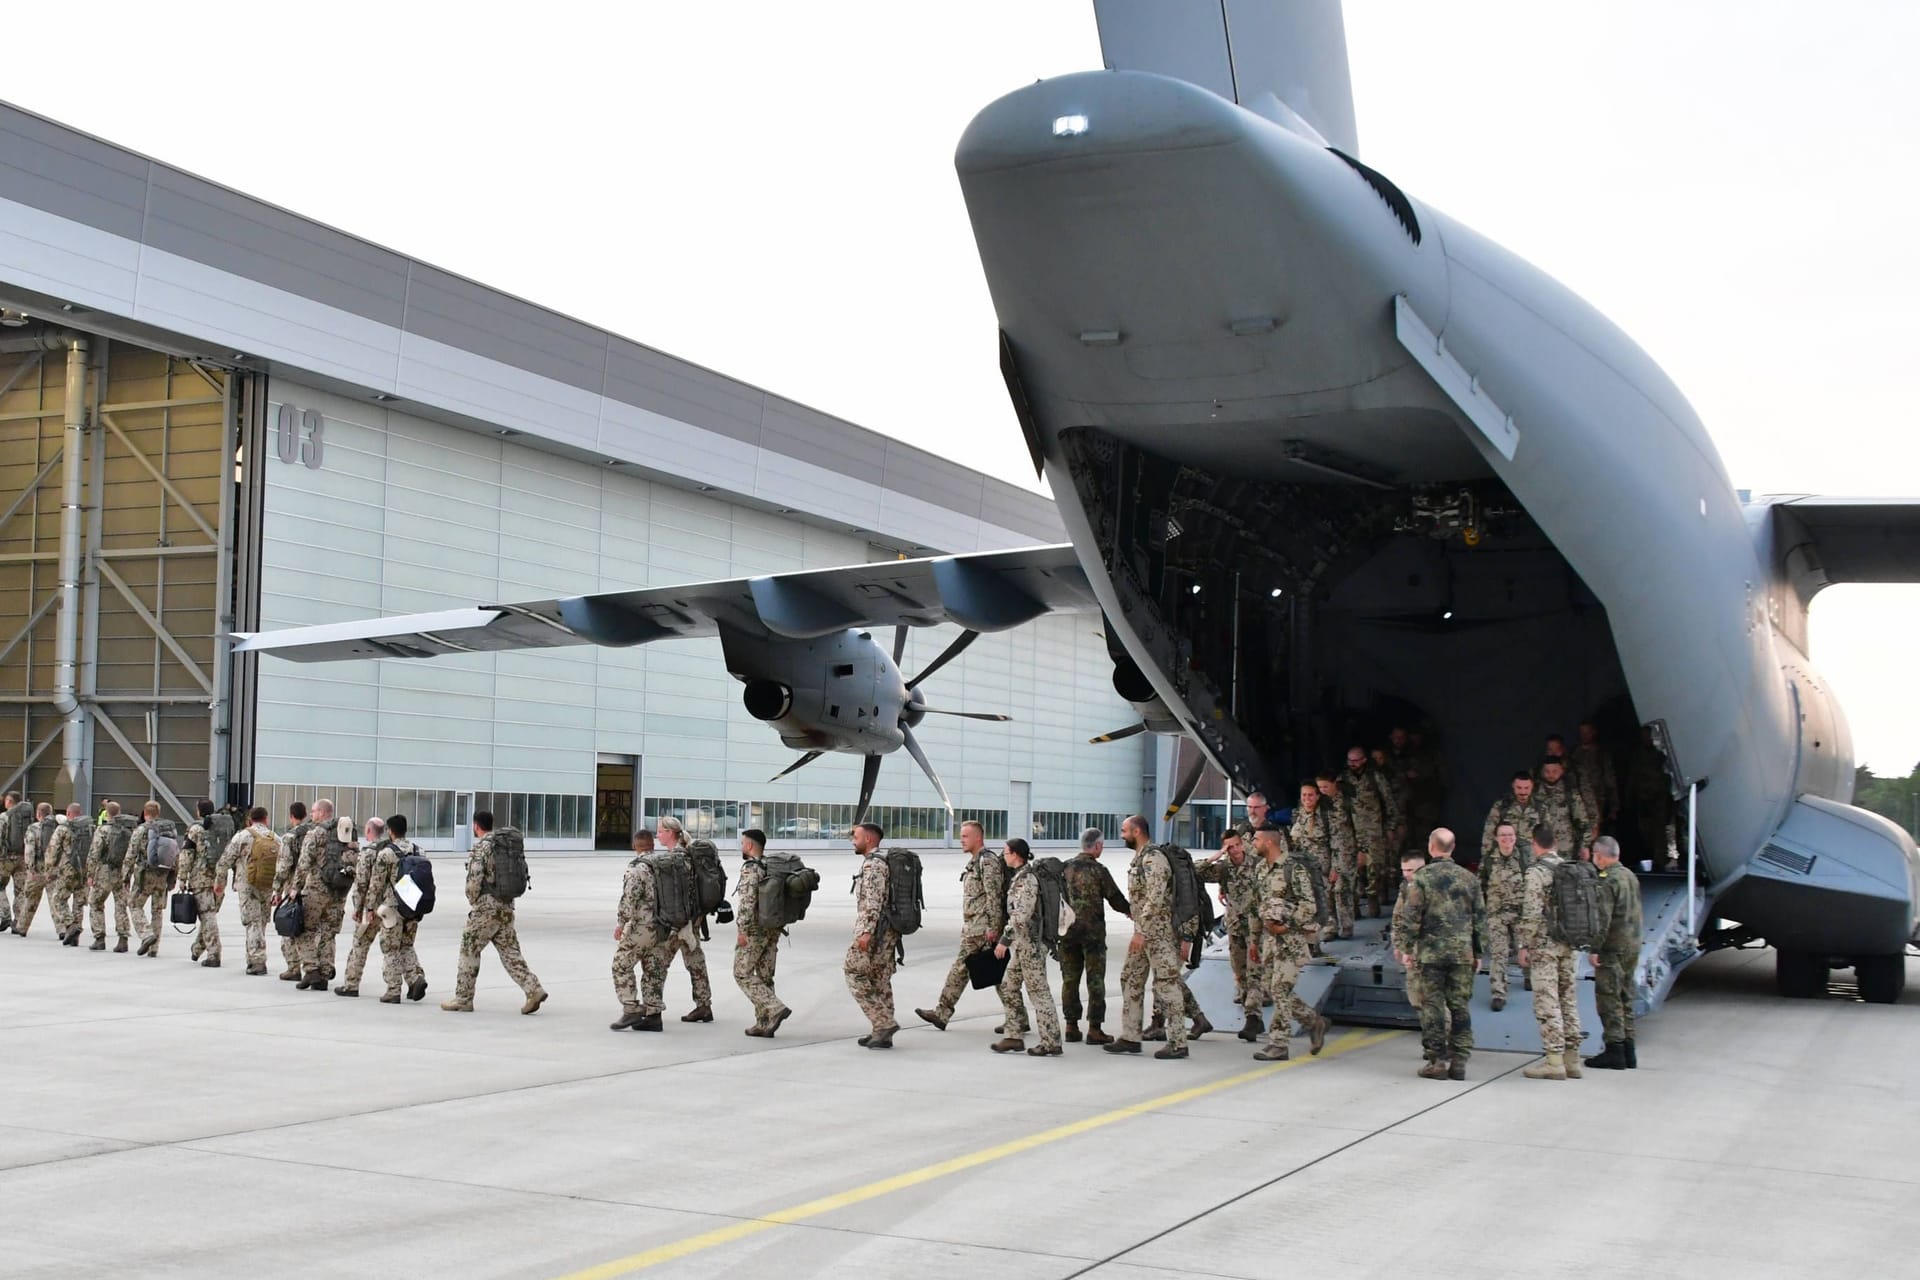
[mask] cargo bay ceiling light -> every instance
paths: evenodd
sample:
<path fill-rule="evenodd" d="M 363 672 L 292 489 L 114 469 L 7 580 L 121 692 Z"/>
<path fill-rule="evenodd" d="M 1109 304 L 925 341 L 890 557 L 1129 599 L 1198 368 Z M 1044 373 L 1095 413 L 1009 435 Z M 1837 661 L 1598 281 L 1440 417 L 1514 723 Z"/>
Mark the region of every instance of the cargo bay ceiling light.
<path fill-rule="evenodd" d="M 24 327 L 30 322 L 31 318 L 28 314 L 22 311 L 8 308 L 0 308 L 0 326 L 15 328 Z"/>
<path fill-rule="evenodd" d="M 1058 117 L 1053 121 L 1052 130 L 1054 136 L 1059 137 L 1079 136 L 1085 133 L 1088 127 L 1088 118 L 1083 114 L 1072 114 Z"/>

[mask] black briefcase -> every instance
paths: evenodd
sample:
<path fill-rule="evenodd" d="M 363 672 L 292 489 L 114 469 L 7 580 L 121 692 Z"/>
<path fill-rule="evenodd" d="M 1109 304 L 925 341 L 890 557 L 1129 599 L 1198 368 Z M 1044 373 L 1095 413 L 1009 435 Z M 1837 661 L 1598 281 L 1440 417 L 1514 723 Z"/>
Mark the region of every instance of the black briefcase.
<path fill-rule="evenodd" d="M 193 925 L 197 923 L 197 901 L 193 894 L 180 889 L 169 896 L 169 913 L 170 922 L 175 925 Z"/>
<path fill-rule="evenodd" d="M 966 963 L 972 989 L 983 990 L 999 986 L 1007 970 L 1009 959 L 995 956 L 995 946 L 991 944 L 967 956 Z"/>
<path fill-rule="evenodd" d="M 283 937 L 297 937 L 305 932 L 306 926 L 304 907 L 298 895 L 286 898 L 274 911 L 272 919 L 276 933 Z"/>

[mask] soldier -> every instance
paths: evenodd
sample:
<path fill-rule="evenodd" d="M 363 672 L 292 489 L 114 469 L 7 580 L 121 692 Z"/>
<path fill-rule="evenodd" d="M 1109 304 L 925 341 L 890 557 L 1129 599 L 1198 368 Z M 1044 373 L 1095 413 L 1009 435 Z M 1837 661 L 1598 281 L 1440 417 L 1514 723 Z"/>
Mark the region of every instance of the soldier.
<path fill-rule="evenodd" d="M 440 1004 L 444 1011 L 472 1012 L 481 956 L 486 945 L 494 945 L 503 969 L 521 989 L 526 999 L 520 1011 L 524 1016 L 536 1013 L 549 996 L 522 957 L 515 927 L 515 898 L 501 895 L 496 875 L 498 859 L 490 837 L 495 825 L 494 814 L 481 809 L 472 816 L 472 832 L 475 838 L 467 863 L 465 887 L 470 909 L 461 940 L 454 998 Z"/>
<path fill-rule="evenodd" d="M 1002 855 L 985 850 L 984 828 L 977 820 L 962 821 L 958 834 L 960 847 L 969 858 L 960 875 L 962 887 L 962 929 L 957 957 L 953 961 L 936 1005 L 932 1009 L 916 1008 L 916 1016 L 944 1031 L 969 983 L 968 957 L 999 942 L 1006 916 L 1005 892 L 1006 870 Z M 1026 1020 L 1024 1006 L 1018 1003 L 1014 1003 L 1002 1002 L 1009 1012 L 998 1031 L 1011 1035 L 1025 1034 Z"/>
<path fill-rule="evenodd" d="M 24 883 L 24 891 L 16 895 L 12 931 L 19 936 L 27 936 L 47 887 L 48 873 L 45 846 L 52 833 L 45 826 L 53 817 L 51 803 L 41 802 L 34 811 L 34 821 L 26 830 L 22 843 L 21 877 Z"/>
<path fill-rule="evenodd" d="M 1244 1024 L 1238 1035 L 1250 1044 L 1265 1030 L 1261 1019 L 1266 997 L 1255 960 L 1259 947 L 1263 861 L 1248 856 L 1245 841 L 1237 827 L 1224 833 L 1221 853 L 1196 867 L 1196 876 L 1204 882 L 1219 884 L 1229 953 L 1236 986 L 1234 1002 L 1242 1008 Z"/>
<path fill-rule="evenodd" d="M 1157 1011 L 1183 1007 L 1185 994 L 1179 975 L 1180 958 L 1174 937 L 1172 868 L 1165 854 L 1151 842 L 1145 817 L 1133 814 L 1122 823 L 1122 838 L 1135 855 L 1129 870 L 1128 899 L 1135 930 L 1122 971 L 1123 1019 L 1121 1038 L 1103 1047 L 1109 1053 L 1141 1053 L 1143 1007 L 1149 976 L 1153 984 Z M 1168 1043 L 1153 1055 L 1160 1059 L 1183 1059 L 1188 1056 L 1186 1017 L 1174 1017 L 1167 1023 Z"/>
<path fill-rule="evenodd" d="M 113 919 L 118 937 L 114 952 L 128 952 L 130 929 L 125 882 L 125 863 L 131 851 L 131 831 L 137 824 L 130 815 L 123 815 L 117 802 L 109 801 L 103 806 L 101 821 L 96 827 L 88 854 L 86 878 L 88 915 L 93 939 L 89 950 L 106 951 L 107 914 L 106 901 L 110 894 L 113 900 Z M 114 861 L 115 834 L 127 832 L 127 839 L 120 849 L 118 861 Z"/>
<path fill-rule="evenodd" d="M 1580 1028 L 1575 982 L 1577 955 L 1569 945 L 1553 941 L 1549 935 L 1550 901 L 1554 871 L 1564 860 L 1555 852 L 1557 836 L 1551 826 L 1541 826 L 1532 835 L 1532 862 L 1527 872 L 1521 927 L 1520 963 L 1530 971 L 1535 1016 L 1540 1028 L 1544 1056 L 1542 1061 L 1526 1068 L 1523 1074 L 1530 1079 L 1564 1080 L 1580 1078 L 1579 1048 L 1584 1034 Z"/>
<path fill-rule="evenodd" d="M 1409 899 L 1406 895 L 1406 886 L 1427 862 L 1427 856 L 1424 852 L 1408 851 L 1400 855 L 1399 862 L 1401 871 L 1402 885 L 1390 924 L 1389 935 L 1389 948 L 1396 955 L 1413 948 L 1407 914 Z M 1419 966 L 1403 966 L 1407 1001 L 1418 1015 L 1424 1004 L 1424 992 L 1420 982 Z"/>
<path fill-rule="evenodd" d="M 216 869 L 230 841 L 220 841 L 210 828 L 215 808 L 210 800 L 202 799 L 196 802 L 197 821 L 190 825 L 180 854 L 178 880 L 182 889 L 194 897 L 198 927 L 190 952 L 190 961 L 200 961 L 203 967 L 220 967 L 222 954 L 218 917 L 226 889 L 224 878 L 216 878 Z"/>
<path fill-rule="evenodd" d="M 1332 886 L 1328 878 L 1328 870 L 1335 865 L 1335 839 L 1344 838 L 1330 811 L 1322 807 L 1322 799 L 1316 780 L 1301 783 L 1298 802 L 1288 834 L 1289 856 L 1300 859 L 1314 881 L 1317 893 L 1331 905 Z M 1330 909 L 1317 922 L 1319 928 L 1326 929 L 1336 924 Z M 1310 955 L 1321 955 L 1317 942 L 1310 947 Z"/>
<path fill-rule="evenodd" d="M 861 1011 L 868 1017 L 872 1030 L 858 1042 L 869 1049 L 890 1049 L 898 1027 L 894 1017 L 892 979 L 895 958 L 886 915 L 890 867 L 880 847 L 884 839 L 884 829 L 873 823 L 863 822 L 855 826 L 852 837 L 853 849 L 862 859 L 855 883 L 855 911 L 854 936 L 842 966 L 847 985 Z"/>
<path fill-rule="evenodd" d="M 653 869 L 644 861 L 655 847 L 654 833 L 643 828 L 633 833 L 632 846 L 635 855 L 624 872 L 613 937 L 617 944 L 611 967 L 615 992 L 622 1005 L 623 1015 L 609 1026 L 611 1030 L 663 1031 L 664 984 L 671 953 L 657 924 L 657 888 Z M 637 990 L 634 974 L 637 965 L 643 973 Z"/>
<path fill-rule="evenodd" d="M 43 855 L 49 905 L 62 945 L 76 947 L 84 927 L 84 910 L 86 898 L 85 875 L 92 834 L 84 815 L 84 807 L 75 803 L 69 805 L 65 813 L 56 817 L 53 832 Z"/>
<path fill-rule="evenodd" d="M 295 801 L 288 806 L 289 827 L 282 841 L 280 859 L 276 869 L 269 905 L 269 912 L 292 894 L 292 884 L 302 846 L 313 825 L 308 819 L 308 808 L 303 802 Z M 298 982 L 301 977 L 298 937 L 282 936 L 280 946 L 287 968 L 279 976 L 281 980 Z"/>
<path fill-rule="evenodd" d="M 1351 746 L 1346 753 L 1347 768 L 1338 784 L 1351 814 L 1356 838 L 1358 860 L 1365 883 L 1365 915 L 1376 917 L 1390 907 L 1400 880 L 1390 836 L 1400 821 L 1392 791 L 1383 773 L 1374 767 L 1363 747 Z"/>
<path fill-rule="evenodd" d="M 1038 875 L 1031 869 L 1031 849 L 1026 840 L 1015 836 L 1006 842 L 1003 858 L 1010 875 L 1005 929 L 995 948 L 995 958 L 1008 959 L 1008 968 L 1001 988 L 1010 1024 L 1022 993 L 1032 1001 L 1032 1021 L 1039 1035 L 1038 1045 L 1028 1050 L 1021 1035 L 1009 1032 L 989 1047 L 996 1053 L 1025 1051 L 1031 1057 L 1059 1056 L 1063 1053 L 1061 1025 L 1049 986 L 1046 968 L 1047 952 L 1035 933 L 1040 884 Z"/>
<path fill-rule="evenodd" d="M 342 984 L 333 988 L 337 996 L 357 998 L 359 983 L 372 948 L 381 931 L 381 923 L 377 911 L 378 898 L 370 897 L 370 881 L 379 843 L 385 838 L 386 825 L 383 819 L 368 818 L 362 829 L 362 839 L 355 863 L 353 886 L 351 893 L 352 918 L 355 928 Z"/>
<path fill-rule="evenodd" d="M 702 921 L 697 918 L 667 936 L 666 943 L 670 960 L 674 955 L 682 958 L 689 973 L 695 1007 L 682 1017 L 681 1022 L 713 1022 L 711 984 L 699 933 Z M 665 852 L 672 852 L 685 844 L 683 827 L 679 820 L 669 816 L 663 816 L 657 822 L 656 841 Z"/>
<path fill-rule="evenodd" d="M 1517 958 L 1519 928 L 1524 901 L 1527 864 L 1518 848 L 1517 830 L 1513 822 L 1503 821 L 1496 826 L 1493 848 L 1480 862 L 1479 877 L 1487 920 L 1485 956 L 1490 980 L 1491 1008 L 1496 1012 L 1503 1010 L 1507 1001 L 1510 959 Z"/>
<path fill-rule="evenodd" d="M 1620 862 L 1618 842 L 1606 835 L 1594 841 L 1593 851 L 1598 883 L 1602 942 L 1593 957 L 1597 1011 L 1603 1024 L 1605 1047 L 1602 1053 L 1585 1059 L 1585 1066 L 1604 1069 L 1637 1069 L 1633 1013 L 1633 976 L 1641 946 L 1643 922 L 1638 878 Z"/>
<path fill-rule="evenodd" d="M 735 981 L 755 1009 L 756 1021 L 744 1034 L 760 1038 L 771 1038 L 793 1011 L 779 999 L 773 987 L 781 931 L 776 927 L 762 928 L 759 923 L 759 891 L 767 873 L 763 861 L 766 839 L 765 832 L 751 827 L 740 833 L 742 869 L 735 893 L 736 950 L 733 970 Z"/>
<path fill-rule="evenodd" d="M 1072 913 L 1072 924 L 1062 931 L 1056 950 L 1061 965 L 1062 998 L 1066 1042 L 1081 1041 L 1078 1023 L 1082 1012 L 1081 989 L 1084 974 L 1086 992 L 1087 1044 L 1097 1046 L 1111 1043 L 1114 1038 L 1102 1030 L 1106 1014 L 1106 908 L 1109 904 L 1124 917 L 1130 911 L 1129 903 L 1100 859 L 1104 850 L 1103 834 L 1090 826 L 1081 833 L 1079 855 L 1065 864 L 1063 896 Z"/>
<path fill-rule="evenodd" d="M 1480 887 L 1473 874 L 1454 862 L 1455 836 L 1449 829 L 1436 828 L 1429 837 L 1430 862 L 1410 880 L 1403 912 L 1395 918 L 1406 926 L 1396 937 L 1401 965 L 1420 974 L 1422 1044 L 1425 1061 L 1417 1073 L 1421 1078 L 1463 1080 L 1473 1044 L 1469 1006 L 1487 917 Z"/>
<path fill-rule="evenodd" d="M 1589 792 L 1591 812 L 1598 828 L 1603 831 L 1611 830 L 1618 819 L 1620 807 L 1620 791 L 1617 773 L 1612 755 L 1601 742 L 1597 725 L 1591 721 L 1582 721 L 1578 727 L 1578 741 L 1571 753 L 1572 767 Z"/>
<path fill-rule="evenodd" d="M 1512 776 L 1509 793 L 1492 806 L 1484 823 L 1480 849 L 1482 868 L 1494 851 L 1497 827 L 1503 823 L 1511 824 L 1517 833 L 1529 833 L 1537 826 L 1549 824 L 1550 820 L 1545 806 L 1536 793 L 1536 784 L 1531 772 L 1521 769 Z"/>
<path fill-rule="evenodd" d="M 1388 748 L 1384 746 L 1377 746 L 1368 751 L 1373 766 L 1387 782 L 1399 820 L 1388 834 L 1390 846 L 1397 853 L 1407 851 L 1407 830 L 1406 823 L 1409 792 L 1403 773 L 1393 768 Z"/>
<path fill-rule="evenodd" d="M 1256 834 L 1257 847 L 1266 871 L 1261 879 L 1262 897 L 1259 911 L 1263 934 L 1253 955 L 1263 966 L 1262 988 L 1275 1004 L 1266 1047 L 1253 1056 L 1262 1061 L 1287 1061 L 1295 1021 L 1303 1024 L 1310 1037 L 1310 1054 L 1320 1054 L 1330 1023 L 1294 993 L 1300 971 L 1309 961 L 1308 938 L 1317 929 L 1316 898 L 1309 870 L 1295 859 L 1288 842 L 1276 826 L 1266 825 Z"/>
<path fill-rule="evenodd" d="M 8 791 L 0 799 L 0 928 L 11 932 L 14 918 L 12 900 L 22 896 L 22 852 L 16 834 L 16 821 L 12 812 L 15 807 L 27 803 L 15 792 Z M 19 822 L 18 827 L 20 833 L 24 834 L 25 822 Z"/>
<path fill-rule="evenodd" d="M 295 988 L 324 991 L 335 974 L 337 939 L 345 917 L 346 898 L 358 856 L 350 817 L 335 818 L 333 801 L 322 797 L 312 805 L 313 824 L 304 838 L 294 873 L 294 890 L 301 897 L 306 927 L 299 940 L 301 979 Z M 343 873 L 349 878 L 344 885 L 334 877 Z"/>
<path fill-rule="evenodd" d="M 1315 785 L 1321 796 L 1320 807 L 1332 829 L 1333 860 L 1327 865 L 1338 938 L 1352 939 L 1357 911 L 1360 874 L 1357 831 L 1352 807 L 1339 788 L 1336 776 L 1329 771 L 1316 775 Z"/>
<path fill-rule="evenodd" d="M 385 988 L 380 1003 L 399 1004 L 404 986 L 406 999 L 417 1002 L 424 998 L 429 987 L 415 949 L 419 920 L 405 918 L 399 910 L 396 886 L 399 882 L 401 860 L 419 853 L 417 846 L 406 838 L 410 823 L 405 815 L 395 814 L 384 820 L 384 836 L 374 848 L 366 880 L 364 901 L 367 914 L 378 922 Z"/>
<path fill-rule="evenodd" d="M 1627 799 L 1632 811 L 1639 845 L 1639 855 L 1663 870 L 1673 869 L 1679 864 L 1675 836 L 1676 805 L 1664 755 L 1654 740 L 1652 727 L 1643 727 L 1639 745 L 1630 759 L 1627 786 Z"/>
<path fill-rule="evenodd" d="M 1556 757 L 1545 757 L 1540 764 L 1540 779 L 1534 793 L 1547 815 L 1547 824 L 1555 830 L 1557 848 L 1568 858 L 1582 858 L 1595 833 L 1591 815 L 1578 788 L 1566 780 L 1564 760 Z"/>
<path fill-rule="evenodd" d="M 269 813 L 264 807 L 254 807 L 246 815 L 249 825 L 238 831 L 222 853 L 215 868 L 215 884 L 224 884 L 230 876 L 239 900 L 244 936 L 246 972 L 249 976 L 264 976 L 266 972 L 265 931 L 270 919 L 269 901 L 279 865 L 284 855 L 283 843 L 268 824 Z"/>
<path fill-rule="evenodd" d="M 129 888 L 130 916 L 142 936 L 138 955 L 157 958 L 161 937 L 162 914 L 167 896 L 175 879 L 174 870 L 148 866 L 149 847 L 156 825 L 162 822 L 162 807 L 157 801 L 147 801 L 143 807 L 142 820 L 131 835 L 122 873 Z"/>

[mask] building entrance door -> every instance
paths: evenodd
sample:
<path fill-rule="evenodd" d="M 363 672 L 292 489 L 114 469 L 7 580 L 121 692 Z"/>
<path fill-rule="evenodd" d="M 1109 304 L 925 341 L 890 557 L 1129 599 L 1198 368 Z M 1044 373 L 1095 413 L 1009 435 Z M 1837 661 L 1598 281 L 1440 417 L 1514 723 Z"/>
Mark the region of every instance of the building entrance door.
<path fill-rule="evenodd" d="M 475 809 L 475 794 L 470 792 L 460 792 L 455 795 L 454 816 L 453 847 L 456 851 L 465 852 L 470 850 L 472 843 L 472 822 Z"/>
<path fill-rule="evenodd" d="M 602 753 L 598 757 L 596 768 L 594 840 L 595 849 L 628 849 L 635 827 L 635 804 L 639 775 L 639 757 L 632 755 Z"/>

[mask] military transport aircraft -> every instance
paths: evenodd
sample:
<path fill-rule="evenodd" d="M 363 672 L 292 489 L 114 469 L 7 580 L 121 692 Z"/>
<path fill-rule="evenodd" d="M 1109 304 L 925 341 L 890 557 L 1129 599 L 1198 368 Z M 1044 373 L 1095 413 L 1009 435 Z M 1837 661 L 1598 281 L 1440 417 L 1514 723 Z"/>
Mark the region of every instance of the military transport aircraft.
<path fill-rule="evenodd" d="M 1920 890 L 1920 858 L 1906 832 L 1850 801 L 1852 752 L 1842 711 L 1807 657 L 1807 605 L 1830 582 L 1920 580 L 1920 501 L 1789 497 L 1742 501 L 1689 403 L 1650 358 L 1592 307 L 1540 271 L 1408 194 L 1359 159 L 1338 2 L 1096 0 L 1107 69 L 1040 81 L 986 106 L 961 138 L 955 161 L 1001 327 L 1001 368 L 1034 462 L 1056 496 L 1072 544 L 310 627 L 246 638 L 240 648 L 295 658 L 400 657 L 573 643 L 624 645 L 717 631 L 750 710 L 798 750 L 865 754 L 864 808 L 883 755 L 904 745 L 932 775 L 910 732 L 928 708 L 891 653 L 861 628 L 956 622 L 968 629 L 934 668 L 980 632 L 1017 626 L 1048 610 L 1100 608 L 1116 658 L 1115 684 L 1152 731 L 1181 730 L 1242 790 L 1287 785 L 1346 745 L 1337 734 L 1368 707 L 1412 708 L 1444 737 L 1458 794 L 1490 798 L 1549 726 L 1570 724 L 1610 704 L 1653 731 L 1676 796 L 1693 794 L 1703 915 L 1684 926 L 1709 945 L 1763 938 L 1776 948 L 1783 992 L 1824 991 L 1830 967 L 1853 965 L 1865 999 L 1898 998 Z"/>

